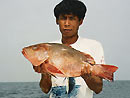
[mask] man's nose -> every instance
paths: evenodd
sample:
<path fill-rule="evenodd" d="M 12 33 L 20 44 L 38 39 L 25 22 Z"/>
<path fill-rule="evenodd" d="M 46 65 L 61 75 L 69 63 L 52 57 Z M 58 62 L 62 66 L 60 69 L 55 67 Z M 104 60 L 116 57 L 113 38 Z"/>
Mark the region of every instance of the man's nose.
<path fill-rule="evenodd" d="M 65 26 L 70 26 L 70 21 L 71 20 L 67 19 L 65 21 Z"/>

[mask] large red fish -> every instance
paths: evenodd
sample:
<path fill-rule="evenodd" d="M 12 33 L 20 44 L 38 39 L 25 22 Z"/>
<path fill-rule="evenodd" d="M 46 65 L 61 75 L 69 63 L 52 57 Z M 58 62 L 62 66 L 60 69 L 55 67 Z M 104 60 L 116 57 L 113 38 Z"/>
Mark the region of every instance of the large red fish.
<path fill-rule="evenodd" d="M 54 43 L 40 43 L 42 44 L 38 44 L 23 48 L 22 54 L 31 62 L 33 66 L 43 66 L 42 72 L 40 73 L 48 73 L 54 76 L 65 77 L 77 77 L 82 76 L 82 79 L 83 77 L 86 83 L 87 83 L 87 80 L 85 76 L 84 75 L 86 74 L 90 76 L 93 75 L 112 81 L 113 79 L 113 73 L 119 68 L 117 67 L 112 65 L 96 64 L 95 63 L 94 59 L 88 54 L 83 53 L 68 46 L 62 44 Z"/>

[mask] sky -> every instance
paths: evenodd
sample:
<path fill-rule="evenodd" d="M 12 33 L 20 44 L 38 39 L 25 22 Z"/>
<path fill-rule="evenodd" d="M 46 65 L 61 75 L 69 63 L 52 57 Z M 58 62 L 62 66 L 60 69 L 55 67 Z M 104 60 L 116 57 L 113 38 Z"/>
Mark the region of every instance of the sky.
<path fill-rule="evenodd" d="M 61 35 L 59 31 L 58 25 L 56 25 L 55 18 L 53 14 L 53 10 L 56 4 L 62 0 L 0 0 L 0 82 L 36 82 L 40 80 L 40 74 L 36 73 L 33 69 L 31 63 L 25 59 L 21 53 L 22 48 L 29 45 L 53 41 L 61 38 Z M 120 68 L 115 73 L 114 80 L 130 80 L 130 72 L 129 74 L 130 66 L 130 43 L 129 45 L 130 39 L 130 0 L 80 0 L 84 2 L 88 9 L 86 16 L 82 25 L 80 27 L 79 32 L 79 36 L 97 40 L 102 43 L 103 49 L 104 47 L 105 61 L 106 63 L 118 66 Z"/>

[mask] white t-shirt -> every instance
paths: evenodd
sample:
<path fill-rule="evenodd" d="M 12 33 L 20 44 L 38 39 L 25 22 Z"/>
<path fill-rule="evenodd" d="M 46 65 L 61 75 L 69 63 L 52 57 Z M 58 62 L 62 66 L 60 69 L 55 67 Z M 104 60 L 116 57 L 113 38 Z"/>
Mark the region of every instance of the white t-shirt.
<path fill-rule="evenodd" d="M 104 54 L 102 46 L 98 41 L 90 39 L 84 38 L 79 37 L 77 41 L 75 41 L 77 42 L 71 45 L 71 46 L 77 50 L 78 50 L 85 53 L 90 54 L 94 59 L 97 65 L 98 64 L 103 64 L 104 62 Z M 75 80 L 75 85 L 81 85 L 79 89 L 79 91 L 77 95 L 77 98 L 92 98 L 93 96 L 93 91 L 89 89 L 82 77 L 76 77 Z M 52 82 L 52 87 L 59 86 L 67 86 L 68 80 L 62 77 L 56 77 L 58 78 L 53 77 L 51 78 Z M 54 43 L 61 43 L 61 40 L 57 41 L 52 42 Z"/>

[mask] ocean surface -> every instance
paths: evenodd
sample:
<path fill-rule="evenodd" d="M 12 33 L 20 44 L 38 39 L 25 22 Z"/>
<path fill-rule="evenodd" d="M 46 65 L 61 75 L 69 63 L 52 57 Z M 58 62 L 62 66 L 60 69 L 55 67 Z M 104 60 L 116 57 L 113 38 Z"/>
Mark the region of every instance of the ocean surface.
<path fill-rule="evenodd" d="M 43 93 L 42 92 L 39 86 L 39 83 L 37 82 L 0 82 L 0 98 L 48 98 L 49 94 L 47 95 Z M 104 85 L 103 90 L 100 94 L 94 94 L 94 98 L 130 98 L 130 80 L 124 81 L 126 80 L 119 80 L 117 81 L 112 82 L 106 81 L 104 81 Z"/>

